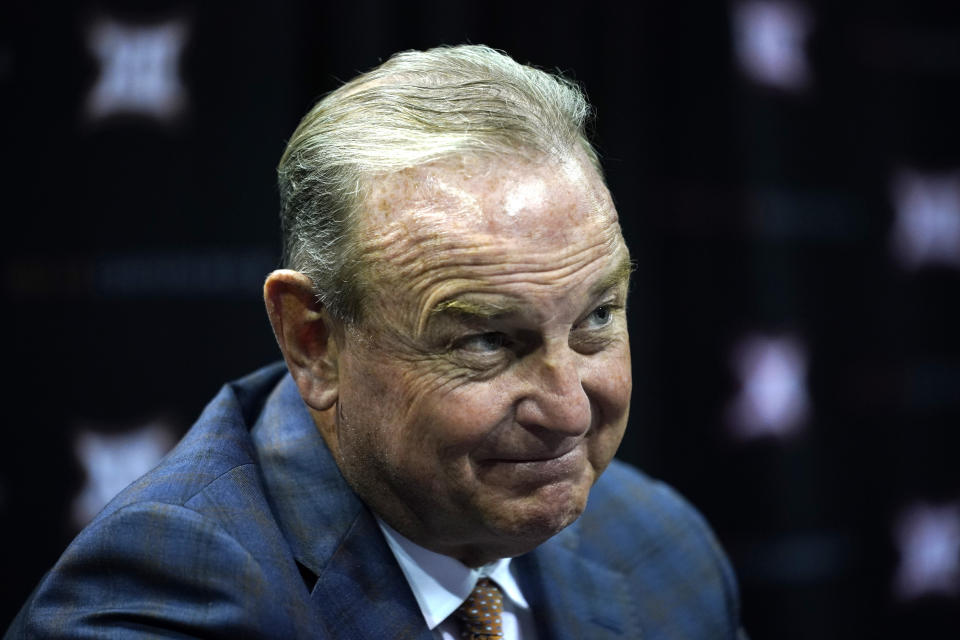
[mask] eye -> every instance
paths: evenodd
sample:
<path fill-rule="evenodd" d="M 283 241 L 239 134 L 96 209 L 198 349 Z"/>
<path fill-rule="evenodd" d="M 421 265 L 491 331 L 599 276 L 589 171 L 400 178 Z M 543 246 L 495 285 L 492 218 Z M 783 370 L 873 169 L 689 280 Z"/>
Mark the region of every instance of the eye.
<path fill-rule="evenodd" d="M 612 310 L 611 305 L 600 305 L 589 314 L 582 324 L 588 328 L 597 328 L 605 326 L 609 324 L 612 318 Z"/>
<path fill-rule="evenodd" d="M 465 336 L 456 341 L 455 346 L 459 350 L 477 354 L 495 353 L 507 345 L 508 339 L 506 335 L 500 332 L 486 332 L 488 333 L 473 334 Z"/>

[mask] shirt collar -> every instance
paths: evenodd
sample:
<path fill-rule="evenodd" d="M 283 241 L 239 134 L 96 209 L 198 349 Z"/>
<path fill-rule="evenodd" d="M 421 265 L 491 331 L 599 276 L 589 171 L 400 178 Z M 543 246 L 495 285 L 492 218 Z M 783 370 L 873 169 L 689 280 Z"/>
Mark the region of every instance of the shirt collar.
<path fill-rule="evenodd" d="M 377 517 L 377 521 L 413 592 L 428 627 L 432 630 L 456 610 L 472 591 L 479 577 L 488 577 L 496 582 L 510 601 L 518 608 L 529 608 L 510 569 L 511 558 L 503 558 L 486 565 L 473 569 L 450 557 L 426 549 L 407 539 Z"/>

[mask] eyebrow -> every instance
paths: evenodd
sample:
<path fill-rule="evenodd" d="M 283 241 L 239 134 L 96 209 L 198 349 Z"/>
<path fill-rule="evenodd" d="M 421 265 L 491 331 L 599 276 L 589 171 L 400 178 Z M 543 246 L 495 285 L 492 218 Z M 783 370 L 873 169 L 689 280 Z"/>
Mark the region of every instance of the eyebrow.
<path fill-rule="evenodd" d="M 463 298 L 455 298 L 439 302 L 430 312 L 431 317 L 443 314 L 449 314 L 458 316 L 475 317 L 482 319 L 494 319 L 517 314 L 520 310 L 520 306 L 505 300 L 501 302 L 472 300 Z"/>
<path fill-rule="evenodd" d="M 635 265 L 628 254 L 623 256 L 615 268 L 609 272 L 591 288 L 590 292 L 591 296 L 597 296 L 608 290 L 621 284 L 629 282 L 630 275 L 634 271 Z"/>
<path fill-rule="evenodd" d="M 490 300 L 475 300 L 467 298 L 452 298 L 439 303 L 432 308 L 429 315 L 430 319 L 439 315 L 449 315 L 474 318 L 485 320 L 492 320 L 506 317 L 520 313 L 521 306 L 506 299 L 494 301 Z M 629 280 L 630 275 L 634 269 L 634 265 L 629 256 L 625 255 L 614 269 L 609 272 L 591 288 L 590 293 L 591 297 L 595 297 L 614 287 Z"/>

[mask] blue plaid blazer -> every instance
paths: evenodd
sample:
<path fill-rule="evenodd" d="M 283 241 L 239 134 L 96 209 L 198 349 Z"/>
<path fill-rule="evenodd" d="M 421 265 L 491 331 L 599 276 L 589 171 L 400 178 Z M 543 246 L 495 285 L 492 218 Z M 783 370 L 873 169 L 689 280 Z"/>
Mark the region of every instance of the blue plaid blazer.
<path fill-rule="evenodd" d="M 431 639 L 414 598 L 371 513 L 345 483 L 282 363 L 225 386 L 176 448 L 156 468 L 126 489 L 77 537 L 37 587 L 7 632 L 8 638 L 236 638 Z M 719 546 L 702 518 L 670 489 L 616 460 L 596 483 L 582 518 L 539 548 L 515 560 L 521 587 L 534 613 L 541 639 L 693 639 L 716 640 L 739 637 L 738 594 L 733 574 Z"/>

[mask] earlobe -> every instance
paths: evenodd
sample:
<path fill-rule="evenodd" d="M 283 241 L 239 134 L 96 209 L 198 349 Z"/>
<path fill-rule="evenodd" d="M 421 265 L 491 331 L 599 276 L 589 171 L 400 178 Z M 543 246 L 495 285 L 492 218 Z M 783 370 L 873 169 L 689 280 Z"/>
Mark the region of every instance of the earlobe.
<path fill-rule="evenodd" d="M 297 384 L 304 401 L 314 410 L 324 411 L 334 405 L 338 396 L 338 351 L 334 328 L 335 321 L 316 298 L 310 279 L 304 274 L 296 271 L 281 269 L 273 272 L 268 276 L 264 285 L 264 300 L 273 330 L 290 372 Z"/>

